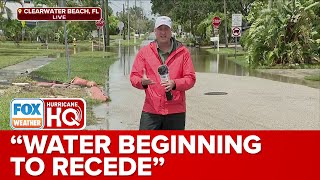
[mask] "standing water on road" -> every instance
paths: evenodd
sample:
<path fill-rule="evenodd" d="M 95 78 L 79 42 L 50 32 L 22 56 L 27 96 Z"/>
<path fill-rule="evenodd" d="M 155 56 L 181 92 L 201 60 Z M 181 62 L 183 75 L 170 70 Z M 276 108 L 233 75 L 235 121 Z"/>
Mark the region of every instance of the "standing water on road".
<path fill-rule="evenodd" d="M 140 115 L 143 104 L 141 98 L 145 96 L 143 91 L 138 91 L 134 88 L 131 85 L 129 77 L 136 53 L 139 51 L 140 47 L 136 46 L 126 47 L 118 46 L 109 50 L 118 54 L 118 60 L 110 67 L 109 72 L 108 92 L 111 98 L 111 102 L 107 105 L 99 110 L 97 111 L 103 114 L 107 114 L 106 121 L 94 127 L 94 129 L 138 129 Z M 202 72 L 215 74 L 216 73 L 227 74 L 239 76 L 254 76 L 280 81 L 295 83 L 292 79 L 273 75 L 260 73 L 256 71 L 251 71 L 233 62 L 228 60 L 226 55 L 213 55 L 202 49 L 193 48 L 189 48 L 193 61 L 196 72 Z M 141 47 L 150 43 L 150 41 L 143 41 Z M 129 104 L 135 104 L 133 106 Z"/>
<path fill-rule="evenodd" d="M 212 54 L 203 49 L 195 48 L 189 48 L 191 53 L 196 72 L 204 72 L 213 73 L 226 74 L 240 76 L 250 76 L 262 78 L 277 81 L 288 83 L 304 85 L 307 86 L 320 89 L 320 83 L 316 81 L 312 81 L 295 78 L 264 72 L 252 69 L 248 69 L 227 59 L 227 55 Z"/>
<path fill-rule="evenodd" d="M 251 76 L 283 82 L 295 84 L 299 84 L 315 88 L 320 88 L 320 83 L 316 82 L 305 80 L 274 74 L 272 74 L 255 70 L 251 70 L 246 68 L 227 59 L 227 55 L 217 54 L 212 54 L 203 49 L 196 48 L 190 47 L 189 50 L 191 54 L 196 73 L 197 72 L 216 73 L 222 74 L 226 74 L 240 76 Z M 112 51 L 119 54 L 119 63 L 115 63 L 115 66 L 118 66 L 118 70 L 122 71 L 122 75 L 127 75 L 130 73 L 131 69 L 136 53 L 139 49 L 139 47 L 136 46 L 132 47 L 121 47 L 113 49 Z M 148 45 L 151 41 L 143 41 L 142 46 Z"/>

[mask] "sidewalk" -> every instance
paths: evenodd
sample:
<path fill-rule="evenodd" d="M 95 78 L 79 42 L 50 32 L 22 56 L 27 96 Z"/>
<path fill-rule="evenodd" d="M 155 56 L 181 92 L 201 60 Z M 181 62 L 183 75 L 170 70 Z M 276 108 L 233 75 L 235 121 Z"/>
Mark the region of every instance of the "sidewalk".
<path fill-rule="evenodd" d="M 45 57 L 36 57 L 26 61 L 10 66 L 6 67 L 7 68 L 0 69 L 0 83 L 11 83 L 12 80 L 18 76 L 23 74 L 27 74 L 47 64 L 51 61 L 55 59 L 56 58 L 50 58 L 43 56 Z"/>

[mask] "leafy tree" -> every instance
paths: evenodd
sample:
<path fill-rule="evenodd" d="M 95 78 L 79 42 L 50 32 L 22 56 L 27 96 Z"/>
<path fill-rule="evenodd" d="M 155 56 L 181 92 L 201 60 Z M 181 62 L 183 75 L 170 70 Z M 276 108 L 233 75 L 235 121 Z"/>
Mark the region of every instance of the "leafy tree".
<path fill-rule="evenodd" d="M 41 23 L 40 21 L 36 27 L 31 30 L 31 34 L 33 35 L 33 39 L 34 38 L 38 37 L 42 43 L 46 42 L 50 42 L 55 40 L 55 32 L 57 31 L 57 27 L 55 23 L 56 22 L 45 22 Z"/>
<path fill-rule="evenodd" d="M 10 40 L 11 40 L 18 44 L 19 43 L 21 39 L 22 27 L 21 22 L 20 22 L 17 20 L 12 20 L 8 19 L 7 21 L 6 19 L 4 26 L 5 30 L 4 33 L 7 39 Z"/>
<path fill-rule="evenodd" d="M 248 32 L 247 36 L 244 41 L 245 46 L 248 51 L 248 56 L 249 62 L 255 66 L 258 65 L 262 65 L 271 66 L 277 64 L 302 64 L 319 62 L 319 45 L 316 38 L 320 30 L 319 25 L 319 15 L 315 14 L 314 8 L 315 9 L 319 8 L 320 2 L 316 2 L 312 0 L 305 1 L 303 0 L 296 0 L 294 5 L 291 1 L 278 1 L 272 2 L 277 4 L 270 9 L 263 9 L 258 13 L 253 13 L 252 17 L 257 16 L 256 20 L 252 20 L 252 25 Z"/>
<path fill-rule="evenodd" d="M 45 5 L 49 7 L 55 7 L 59 5 L 59 1 L 62 2 L 61 0 L 33 0 L 33 4 L 36 6 L 41 6 Z"/>
<path fill-rule="evenodd" d="M 167 0 L 163 1 L 157 0 L 151 0 L 152 6 L 152 10 L 154 14 L 166 15 L 171 17 L 172 18 L 177 22 L 184 25 L 184 29 L 187 31 L 191 31 L 192 34 L 196 33 L 195 32 L 196 27 L 202 20 L 206 18 L 208 13 L 213 9 L 209 8 L 212 7 L 212 2 L 207 0 L 201 0 L 197 1 L 191 0 L 179 0 L 171 1 Z M 168 7 L 172 7 L 169 10 Z"/>
<path fill-rule="evenodd" d="M 130 22 L 131 32 L 132 30 L 133 29 L 138 31 L 141 33 L 147 32 L 149 31 L 153 31 L 153 25 L 154 23 L 146 17 L 143 13 L 143 9 L 142 9 L 139 7 L 132 7 L 129 9 L 130 15 Z M 118 20 L 123 22 L 124 24 L 124 26 L 123 33 L 127 33 L 128 19 L 128 11 L 124 12 L 126 13 L 117 13 L 116 15 Z"/>
<path fill-rule="evenodd" d="M 67 22 L 68 41 L 70 42 L 74 37 L 78 40 L 80 40 L 87 39 L 93 30 L 97 29 L 96 28 L 95 22 L 91 21 L 82 21 L 80 22 Z M 101 7 L 101 1 L 99 0 L 84 0 L 78 1 L 70 0 L 66 0 L 66 3 L 67 7 Z M 51 28 L 55 30 L 54 31 L 55 35 L 49 37 L 55 37 L 60 40 L 58 41 L 60 42 L 64 42 L 63 37 L 64 36 L 63 25 L 61 22 L 54 22 L 54 27 Z M 36 6 L 40 6 L 45 5 L 51 7 L 55 7 L 60 5 L 62 1 L 60 0 L 34 0 L 33 2 Z M 113 13 L 112 9 L 109 5 L 108 7 L 108 11 L 109 19 Z M 50 41 L 54 40 L 49 38 L 48 40 Z M 39 32 L 39 29 L 36 29 L 37 32 Z M 111 30 L 112 32 L 116 30 Z"/>
<path fill-rule="evenodd" d="M 207 18 L 200 22 L 200 23 L 197 27 L 197 32 L 199 32 L 195 35 L 201 36 L 202 40 L 203 40 L 207 43 L 209 43 L 210 39 L 213 35 L 213 31 L 212 22 L 213 17 L 217 16 L 221 18 L 221 24 L 219 27 L 219 31 L 220 42 L 224 42 L 225 38 L 225 37 L 224 33 L 220 32 L 224 30 L 225 22 L 224 24 L 225 19 L 223 13 L 210 13 Z M 232 31 L 231 30 L 231 23 L 230 21 L 227 25 L 228 32 Z"/>
<path fill-rule="evenodd" d="M 151 8 L 153 13 L 156 14 L 164 15 L 168 16 L 172 15 L 169 13 L 171 12 L 174 7 L 175 9 L 175 3 L 178 1 L 174 0 L 175 1 L 169 0 L 152 0 L 150 1 L 152 4 Z M 168 7 L 173 7 L 169 9 L 168 8 Z"/>
<path fill-rule="evenodd" d="M 119 19 L 118 21 L 117 17 L 113 16 L 110 16 L 109 19 L 109 33 L 110 35 L 114 35 L 118 34 L 118 27 Z"/>

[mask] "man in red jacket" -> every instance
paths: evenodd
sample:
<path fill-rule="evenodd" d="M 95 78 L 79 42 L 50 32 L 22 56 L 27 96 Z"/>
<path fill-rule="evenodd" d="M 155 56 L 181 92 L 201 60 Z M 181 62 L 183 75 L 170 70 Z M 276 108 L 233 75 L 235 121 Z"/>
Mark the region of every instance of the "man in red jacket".
<path fill-rule="evenodd" d="M 185 91 L 193 87 L 196 80 L 195 72 L 190 53 L 186 47 L 172 37 L 171 27 L 172 23 L 170 18 L 166 16 L 161 16 L 156 19 L 154 32 L 155 30 L 156 40 L 140 49 L 136 56 L 130 76 L 130 80 L 133 86 L 137 88 L 145 91 L 146 96 L 141 116 L 139 130 L 185 130 L 186 108 L 186 102 Z M 160 78 L 159 71 L 160 66 L 168 71 L 168 77 L 164 82 L 163 78 Z"/>

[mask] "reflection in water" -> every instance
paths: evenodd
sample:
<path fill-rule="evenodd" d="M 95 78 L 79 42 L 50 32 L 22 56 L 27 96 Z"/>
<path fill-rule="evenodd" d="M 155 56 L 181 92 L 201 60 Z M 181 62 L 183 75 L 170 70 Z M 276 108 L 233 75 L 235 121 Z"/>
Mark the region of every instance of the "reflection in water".
<path fill-rule="evenodd" d="M 315 88 L 320 88 L 320 83 L 316 81 L 312 81 L 301 79 L 284 76 L 263 72 L 257 70 L 249 69 L 243 67 L 237 64 L 232 61 L 227 60 L 227 55 L 212 54 L 202 49 L 194 48 L 189 48 L 194 64 L 196 72 L 205 72 L 214 73 L 227 74 L 239 76 L 252 76 L 267 79 L 283 82 L 295 84 L 299 84 L 304 85 Z"/>
<path fill-rule="evenodd" d="M 196 48 L 189 48 L 193 61 L 196 72 L 208 72 L 215 73 L 228 74 L 240 76 L 244 76 L 248 75 L 248 71 L 246 69 L 239 65 L 233 62 L 226 59 L 227 55 L 216 54 L 212 54 L 204 50 Z"/>
<path fill-rule="evenodd" d="M 119 47 L 118 52 L 119 62 L 120 60 L 119 65 L 120 65 L 119 70 L 120 68 L 124 76 L 126 76 L 130 74 L 134 59 L 137 52 L 136 48 L 127 46 L 128 47 Z M 116 62 L 115 64 L 117 64 Z"/>
<path fill-rule="evenodd" d="M 243 67 L 237 64 L 232 61 L 227 60 L 227 55 L 212 54 L 203 49 L 195 48 L 189 48 L 192 58 L 193 62 L 196 72 L 218 73 L 222 74 L 226 74 L 240 76 L 251 76 L 273 80 L 283 82 L 297 84 L 305 85 L 311 87 L 320 88 L 320 83 L 311 81 L 294 78 L 278 75 L 262 72 L 255 70 L 250 70 Z M 119 70 L 124 76 L 128 76 L 130 74 L 134 59 L 139 48 L 140 47 L 134 46 L 128 47 L 122 47 L 120 46 L 115 48 L 110 49 L 110 51 L 117 53 L 118 51 L 119 63 L 115 63 L 115 65 L 119 65 Z M 143 42 L 142 46 L 149 44 L 147 42 Z"/>

